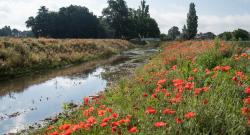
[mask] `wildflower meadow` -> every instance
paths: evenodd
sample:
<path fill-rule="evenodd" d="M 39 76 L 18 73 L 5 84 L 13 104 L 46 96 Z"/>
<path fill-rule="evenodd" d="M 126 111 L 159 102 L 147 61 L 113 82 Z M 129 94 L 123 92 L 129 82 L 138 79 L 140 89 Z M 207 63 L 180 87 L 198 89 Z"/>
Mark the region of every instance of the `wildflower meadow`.
<path fill-rule="evenodd" d="M 83 98 L 83 105 L 76 110 L 67 113 L 56 122 L 47 127 L 36 132 L 35 134 L 62 135 L 89 134 L 101 134 L 105 135 L 112 134 L 133 134 L 144 135 L 175 134 L 179 135 L 190 134 L 220 134 L 243 135 L 250 134 L 250 87 L 249 83 L 250 63 L 250 55 L 245 52 L 246 48 L 242 48 L 225 43 L 216 39 L 215 41 L 201 41 L 167 42 L 162 44 L 160 53 L 155 55 L 145 66 L 138 69 L 133 77 L 121 80 L 118 84 L 110 88 L 104 93 L 94 97 L 87 97 Z"/>

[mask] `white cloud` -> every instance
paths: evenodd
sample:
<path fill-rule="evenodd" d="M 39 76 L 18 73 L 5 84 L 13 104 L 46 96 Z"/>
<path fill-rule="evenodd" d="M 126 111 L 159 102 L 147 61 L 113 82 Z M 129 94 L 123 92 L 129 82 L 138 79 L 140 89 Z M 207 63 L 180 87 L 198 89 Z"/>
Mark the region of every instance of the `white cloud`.
<path fill-rule="evenodd" d="M 250 31 L 250 14 L 246 14 L 242 15 L 236 15 L 218 16 L 200 16 L 199 22 L 200 21 L 199 28 L 200 26 L 201 31 L 212 31 L 218 34 L 219 33 L 225 31 L 232 31 L 238 28 L 242 28 L 247 30 Z"/>

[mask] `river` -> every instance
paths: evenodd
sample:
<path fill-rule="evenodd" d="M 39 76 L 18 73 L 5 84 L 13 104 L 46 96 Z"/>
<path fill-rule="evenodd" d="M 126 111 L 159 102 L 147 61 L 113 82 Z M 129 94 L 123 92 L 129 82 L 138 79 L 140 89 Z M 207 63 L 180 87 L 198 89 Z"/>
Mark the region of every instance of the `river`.
<path fill-rule="evenodd" d="M 123 53 L 108 59 L 90 62 L 68 67 L 63 69 L 50 71 L 45 73 L 8 80 L 0 82 L 0 134 L 16 133 L 28 128 L 34 127 L 34 125 L 41 126 L 45 119 L 53 117 L 64 111 L 64 107 L 65 103 L 81 104 L 83 97 L 95 95 L 102 91 L 113 82 L 120 79 L 122 77 L 133 73 L 135 68 L 144 64 L 149 59 L 151 55 L 158 51 L 157 49 L 148 47 L 138 48 L 123 52 Z"/>

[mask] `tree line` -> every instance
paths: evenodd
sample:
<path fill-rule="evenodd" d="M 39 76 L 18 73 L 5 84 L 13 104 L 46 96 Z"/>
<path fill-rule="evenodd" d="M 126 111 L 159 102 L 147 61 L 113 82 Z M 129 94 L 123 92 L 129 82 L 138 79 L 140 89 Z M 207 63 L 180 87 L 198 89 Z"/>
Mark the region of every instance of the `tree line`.
<path fill-rule="evenodd" d="M 103 9 L 102 16 L 98 17 L 91 12 L 89 10 L 87 7 L 71 5 L 68 7 L 64 7 L 60 8 L 58 12 L 53 11 L 49 11 L 49 9 L 43 6 L 39 9 L 37 15 L 34 17 L 30 17 L 26 22 L 26 26 L 32 29 L 32 31 L 36 37 L 41 37 L 64 38 L 121 38 L 128 39 L 138 37 L 159 37 L 160 31 L 157 22 L 150 16 L 149 9 L 149 5 L 147 5 L 145 0 L 142 0 L 140 5 L 137 9 L 133 9 L 128 7 L 126 1 L 122 0 L 107 0 L 108 6 Z"/>
<path fill-rule="evenodd" d="M 247 30 L 241 29 L 236 29 L 238 30 L 234 30 L 233 32 L 224 32 L 218 35 L 219 38 L 224 40 L 228 41 L 232 40 L 230 41 L 243 41 L 250 40 L 250 34 Z"/>
<path fill-rule="evenodd" d="M 11 27 L 9 26 L 4 26 L 4 27 L 0 29 L 0 36 L 3 37 L 32 37 L 33 35 L 34 34 L 30 31 L 21 31 L 17 29 L 13 28 L 15 29 L 11 29 Z"/>

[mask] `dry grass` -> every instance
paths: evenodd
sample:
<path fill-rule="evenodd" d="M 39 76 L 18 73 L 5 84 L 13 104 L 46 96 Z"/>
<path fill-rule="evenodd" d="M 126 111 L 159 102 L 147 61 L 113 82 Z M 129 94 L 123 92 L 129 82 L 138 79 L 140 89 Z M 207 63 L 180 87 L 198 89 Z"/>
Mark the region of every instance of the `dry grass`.
<path fill-rule="evenodd" d="M 34 71 L 38 71 L 42 69 L 53 68 L 64 66 L 70 64 L 79 63 L 89 61 L 95 59 L 104 58 L 128 49 L 134 46 L 129 42 L 124 40 L 108 39 L 48 39 L 40 38 L 42 39 L 24 38 L 0 38 L 0 76 L 4 76 L 20 74 L 27 73 Z"/>

